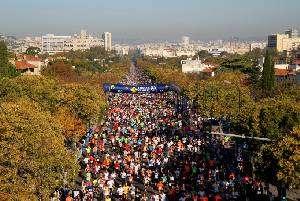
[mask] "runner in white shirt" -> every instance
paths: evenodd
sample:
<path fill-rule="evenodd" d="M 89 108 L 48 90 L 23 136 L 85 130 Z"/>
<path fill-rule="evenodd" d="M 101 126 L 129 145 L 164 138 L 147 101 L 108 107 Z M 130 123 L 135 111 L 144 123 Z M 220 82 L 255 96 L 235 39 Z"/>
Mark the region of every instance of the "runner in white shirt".
<path fill-rule="evenodd" d="M 109 188 L 112 189 L 113 189 L 114 184 L 114 180 L 112 179 L 110 179 L 110 181 L 109 179 L 107 183 Z"/>
<path fill-rule="evenodd" d="M 124 193 L 123 188 L 121 185 L 117 190 L 117 192 L 121 199 L 122 195 L 123 197 L 123 191 Z"/>

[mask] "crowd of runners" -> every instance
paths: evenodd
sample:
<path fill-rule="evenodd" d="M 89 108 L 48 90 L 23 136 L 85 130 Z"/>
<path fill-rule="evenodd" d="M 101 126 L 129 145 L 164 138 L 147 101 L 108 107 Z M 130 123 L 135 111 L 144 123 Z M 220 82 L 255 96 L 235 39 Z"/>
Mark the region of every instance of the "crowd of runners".
<path fill-rule="evenodd" d="M 80 144 L 82 153 L 79 160 L 81 168 L 80 175 L 80 189 L 71 191 L 67 190 L 63 194 L 63 200 L 84 200 L 88 201 L 99 200 L 108 201 L 112 200 L 175 201 L 205 201 L 212 200 L 216 201 L 229 200 L 257 200 L 270 200 L 271 195 L 267 185 L 259 181 L 252 179 L 251 172 L 246 166 L 246 160 L 241 152 L 238 153 L 226 147 L 224 139 L 213 137 L 203 132 L 203 123 L 201 118 L 194 114 L 190 114 L 191 122 L 187 124 L 181 114 L 176 110 L 177 96 L 175 92 L 161 93 L 125 94 L 116 93 L 108 95 L 109 106 L 105 121 L 101 124 L 93 127 L 88 138 Z M 152 82 L 148 78 L 137 72 L 126 77 L 123 83 L 132 85 L 141 83 L 146 84 Z"/>

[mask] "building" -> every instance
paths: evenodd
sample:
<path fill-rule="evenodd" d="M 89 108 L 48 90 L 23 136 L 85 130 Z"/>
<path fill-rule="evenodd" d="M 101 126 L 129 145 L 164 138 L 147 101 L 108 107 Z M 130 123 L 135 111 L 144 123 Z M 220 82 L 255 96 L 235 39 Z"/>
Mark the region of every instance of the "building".
<path fill-rule="evenodd" d="M 165 45 L 161 45 L 155 44 L 157 45 L 150 45 L 146 47 L 141 48 L 142 54 L 146 56 L 159 57 L 163 57 L 167 58 L 171 57 L 175 57 L 177 56 L 177 52 L 176 49 L 170 46 Z"/>
<path fill-rule="evenodd" d="M 41 52 L 44 53 L 54 54 L 57 53 L 67 51 L 70 44 L 71 36 L 59 36 L 52 34 L 48 34 L 44 36 L 42 36 L 42 41 Z"/>
<path fill-rule="evenodd" d="M 88 34 L 86 30 L 80 30 L 82 31 L 78 34 L 74 34 L 73 36 L 57 36 L 53 34 L 48 34 L 44 36 L 42 36 L 42 42 L 41 51 L 44 53 L 54 54 L 56 53 L 73 50 L 84 50 L 89 49 L 92 47 L 99 46 L 103 46 L 103 43 L 101 39 Z"/>
<path fill-rule="evenodd" d="M 250 51 L 253 51 L 255 49 L 262 49 L 266 48 L 267 44 L 268 43 L 262 42 L 254 42 L 250 43 Z"/>
<path fill-rule="evenodd" d="M 274 67 L 276 69 L 287 69 L 285 70 L 289 69 L 289 66 L 291 65 L 284 63 L 282 64 L 275 64 Z"/>
<path fill-rule="evenodd" d="M 36 54 L 36 56 L 23 54 L 17 54 L 16 57 L 16 59 L 10 62 L 16 66 L 16 70 L 18 71 L 23 75 L 40 75 L 43 67 L 46 65 Z"/>
<path fill-rule="evenodd" d="M 285 31 L 285 34 L 289 36 L 289 38 L 296 38 L 300 35 L 298 35 L 298 30 L 294 29 L 289 29 Z"/>
<path fill-rule="evenodd" d="M 104 32 L 102 36 L 102 38 L 104 43 L 104 47 L 106 51 L 111 51 L 112 49 L 112 34 L 109 32 Z"/>
<path fill-rule="evenodd" d="M 26 53 L 23 57 L 25 61 L 32 65 L 33 65 L 37 68 L 36 71 L 37 74 L 40 74 L 41 71 L 44 66 L 47 66 L 44 64 L 46 63 L 41 60 L 43 59 L 41 59 L 36 55 L 37 56 L 30 55 L 26 55 Z"/>
<path fill-rule="evenodd" d="M 36 66 L 33 65 L 25 61 L 17 61 L 13 62 L 15 63 L 16 70 L 22 74 L 23 75 L 39 75 L 39 73 Z"/>
<path fill-rule="evenodd" d="M 215 66 L 208 64 L 203 63 L 201 60 L 194 60 L 188 59 L 186 60 L 182 60 L 181 62 L 182 68 L 182 72 L 185 73 L 193 73 L 208 72 L 212 73 L 212 77 L 214 75 L 213 72 L 213 68 L 214 70 Z"/>
<path fill-rule="evenodd" d="M 279 52 L 284 52 L 282 51 L 290 52 L 290 51 L 298 48 L 299 46 L 300 48 L 300 37 L 298 36 L 298 32 L 295 30 L 289 30 L 282 34 L 273 34 L 268 36 L 268 42 L 267 47 L 273 49 L 274 49 Z"/>
<path fill-rule="evenodd" d="M 300 65 L 300 49 L 298 49 L 295 53 L 291 63 L 289 66 L 289 70 L 291 70 L 296 73 L 297 77 L 296 75 L 297 79 L 297 84 L 300 84 L 299 82 L 300 80 L 299 81 Z"/>
<path fill-rule="evenodd" d="M 291 70 L 287 69 L 279 69 L 275 68 L 275 74 L 276 82 L 279 83 L 292 84 L 296 84 L 296 73 Z"/>
<path fill-rule="evenodd" d="M 218 49 L 211 49 L 208 51 L 213 57 L 217 57 L 221 55 L 222 53 L 223 52 Z"/>
<path fill-rule="evenodd" d="M 40 37 L 28 37 L 28 36 L 24 38 L 18 40 L 18 45 L 14 48 L 12 48 L 13 51 L 17 53 L 21 53 L 26 51 L 29 47 L 36 47 L 41 48 L 42 40 L 42 38 Z"/>
<path fill-rule="evenodd" d="M 182 36 L 182 38 L 181 43 L 183 47 L 185 47 L 189 46 L 190 42 L 190 38 L 187 36 Z"/>
<path fill-rule="evenodd" d="M 179 49 L 177 50 L 176 51 L 176 55 L 174 55 L 178 57 L 185 56 L 190 57 L 194 56 L 197 52 L 192 50 L 186 49 Z"/>
<path fill-rule="evenodd" d="M 81 30 L 80 34 L 74 34 L 69 41 L 67 41 L 65 49 L 68 50 L 84 50 L 92 48 L 90 47 L 102 46 L 103 44 L 101 39 L 96 37 L 94 37 L 88 34 L 86 30 Z"/>
<path fill-rule="evenodd" d="M 123 55 L 127 55 L 129 54 L 130 46 L 126 45 L 123 45 L 118 44 L 114 45 L 113 49 L 115 50 L 117 54 L 123 56 Z"/>

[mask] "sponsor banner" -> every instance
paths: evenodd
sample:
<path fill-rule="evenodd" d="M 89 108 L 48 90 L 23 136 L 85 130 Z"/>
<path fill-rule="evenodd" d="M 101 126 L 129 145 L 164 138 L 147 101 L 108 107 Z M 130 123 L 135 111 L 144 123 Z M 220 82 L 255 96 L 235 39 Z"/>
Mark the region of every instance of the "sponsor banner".
<path fill-rule="evenodd" d="M 169 86 L 171 85 L 160 84 L 156 84 L 150 85 L 152 84 L 146 85 L 135 85 L 135 86 L 120 84 L 121 83 L 115 84 L 109 84 L 107 83 L 103 85 L 103 88 L 105 92 L 122 93 L 160 93 L 169 91 L 173 91 L 173 87 Z"/>

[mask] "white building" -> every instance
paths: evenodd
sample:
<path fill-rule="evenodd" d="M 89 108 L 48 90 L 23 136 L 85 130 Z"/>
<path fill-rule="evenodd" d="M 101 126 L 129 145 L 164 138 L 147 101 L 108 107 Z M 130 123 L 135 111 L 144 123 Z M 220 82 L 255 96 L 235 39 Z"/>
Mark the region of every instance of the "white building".
<path fill-rule="evenodd" d="M 181 39 L 182 46 L 186 47 L 189 46 L 190 42 L 190 38 L 187 36 L 182 36 L 182 41 Z"/>
<path fill-rule="evenodd" d="M 194 73 L 207 72 L 211 71 L 212 73 L 212 68 L 213 70 L 214 66 L 203 63 L 202 62 L 201 60 L 193 60 L 189 59 L 187 60 L 182 60 L 181 62 L 182 68 L 182 72 L 185 73 Z M 213 72 L 212 75 L 213 77 Z"/>
<path fill-rule="evenodd" d="M 177 57 L 184 56 L 191 57 L 195 55 L 196 53 L 196 51 L 187 49 L 180 49 L 176 51 L 176 55 Z"/>
<path fill-rule="evenodd" d="M 274 68 L 279 69 L 283 69 L 287 70 L 289 68 L 289 64 L 276 64 L 275 63 Z"/>
<path fill-rule="evenodd" d="M 102 46 L 103 44 L 101 39 L 96 37 L 94 37 L 90 35 L 88 35 L 86 30 L 81 30 L 80 34 L 74 34 L 71 38 L 67 45 L 66 49 L 69 50 L 84 50 L 92 48 L 90 47 Z"/>
<path fill-rule="evenodd" d="M 86 30 L 81 30 L 80 34 L 75 34 L 72 36 L 59 36 L 52 34 L 48 34 L 44 36 L 42 36 L 41 49 L 42 52 L 52 54 L 65 51 L 76 50 L 84 50 L 89 49 L 92 47 L 99 46 L 103 46 L 103 43 L 101 39 L 88 34 Z"/>
<path fill-rule="evenodd" d="M 104 32 L 102 36 L 104 43 L 104 47 L 106 51 L 111 51 L 112 49 L 112 34 L 109 32 Z"/>
<path fill-rule="evenodd" d="M 208 51 L 212 56 L 217 57 L 221 55 L 223 51 L 218 49 L 218 48 L 214 49 L 209 49 Z"/>
<path fill-rule="evenodd" d="M 257 48 L 259 49 L 263 49 L 266 48 L 267 44 L 266 42 L 254 42 L 250 43 L 250 51 L 252 51 Z"/>
<path fill-rule="evenodd" d="M 123 45 L 118 44 L 114 45 L 113 49 L 117 52 L 118 55 L 128 55 L 130 48 L 131 47 L 127 45 Z"/>
<path fill-rule="evenodd" d="M 53 54 L 60 52 L 66 51 L 67 50 L 70 43 L 71 37 L 72 36 L 59 36 L 52 34 L 48 34 L 44 36 L 42 36 L 42 44 L 41 49 L 42 53 L 46 53 Z"/>

